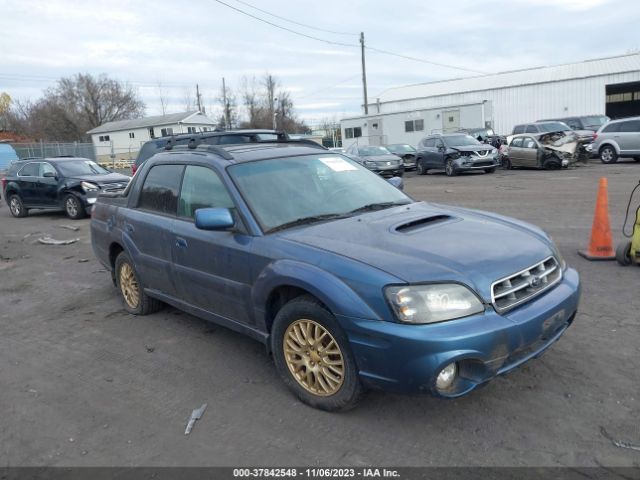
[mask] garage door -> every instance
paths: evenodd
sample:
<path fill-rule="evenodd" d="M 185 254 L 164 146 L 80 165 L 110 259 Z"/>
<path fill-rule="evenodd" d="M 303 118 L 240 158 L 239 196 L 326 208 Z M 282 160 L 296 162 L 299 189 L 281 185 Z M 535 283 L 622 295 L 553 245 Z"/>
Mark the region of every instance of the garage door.
<path fill-rule="evenodd" d="M 613 119 L 634 116 L 640 116 L 640 82 L 631 82 L 629 83 L 606 85 L 606 115 Z"/>

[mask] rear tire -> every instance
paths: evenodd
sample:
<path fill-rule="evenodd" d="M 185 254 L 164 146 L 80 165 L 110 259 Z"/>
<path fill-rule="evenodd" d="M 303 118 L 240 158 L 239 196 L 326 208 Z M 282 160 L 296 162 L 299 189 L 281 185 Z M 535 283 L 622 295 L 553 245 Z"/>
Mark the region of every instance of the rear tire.
<path fill-rule="evenodd" d="M 510 159 L 505 157 L 505 158 L 502 159 L 502 168 L 506 170 L 508 170 L 512 169 L 512 164 L 510 160 Z"/>
<path fill-rule="evenodd" d="M 16 194 L 9 195 L 8 204 L 9 208 L 12 215 L 17 218 L 25 218 L 28 214 L 28 209 L 25 208 L 20 196 Z"/>
<path fill-rule="evenodd" d="M 616 259 L 620 265 L 624 266 L 628 266 L 632 264 L 632 260 L 630 256 L 631 245 L 631 241 L 626 241 L 619 244 L 616 249 Z"/>
<path fill-rule="evenodd" d="M 283 306 L 277 314 L 272 329 L 272 350 L 277 371 L 285 384 L 303 402 L 315 408 L 328 411 L 343 411 L 354 407 L 361 398 L 363 391 L 358 375 L 357 367 L 346 336 L 333 315 L 319 302 L 312 296 L 305 295 L 293 299 Z"/>
<path fill-rule="evenodd" d="M 618 155 L 613 147 L 609 145 L 604 145 L 606 146 L 601 147 L 599 151 L 599 155 L 601 162 L 605 164 L 609 164 L 616 163 L 618 159 Z"/>
<path fill-rule="evenodd" d="M 416 164 L 416 171 L 418 175 L 426 175 L 428 171 L 427 167 L 426 169 L 423 163 L 419 158 Z"/>
<path fill-rule="evenodd" d="M 146 315 L 156 312 L 162 308 L 162 302 L 156 299 L 150 297 L 145 293 L 133 263 L 130 258 L 125 252 L 121 252 L 116 259 L 115 264 L 115 271 L 116 285 L 122 298 L 125 310 L 129 313 L 135 315 Z"/>
<path fill-rule="evenodd" d="M 64 199 L 64 207 L 66 215 L 71 219 L 76 220 L 83 218 L 86 214 L 81 202 L 75 195 L 69 193 Z"/>

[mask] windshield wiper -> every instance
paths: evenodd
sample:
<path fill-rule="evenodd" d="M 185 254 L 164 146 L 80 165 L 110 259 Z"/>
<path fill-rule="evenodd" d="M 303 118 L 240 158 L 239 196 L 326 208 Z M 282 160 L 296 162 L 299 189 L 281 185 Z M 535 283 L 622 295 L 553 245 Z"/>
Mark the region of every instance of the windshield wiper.
<path fill-rule="evenodd" d="M 349 214 L 353 214 L 368 211 L 382 210 L 383 209 L 394 207 L 394 206 L 407 205 L 412 202 L 406 202 L 386 202 L 374 203 L 368 204 L 350 211 Z"/>
<path fill-rule="evenodd" d="M 296 226 L 308 224 L 326 220 L 341 218 L 345 218 L 345 214 L 331 213 L 329 214 L 325 214 L 306 217 L 302 217 L 292 221 L 279 225 L 268 230 L 264 233 L 270 233 L 281 230 L 289 228 Z"/>

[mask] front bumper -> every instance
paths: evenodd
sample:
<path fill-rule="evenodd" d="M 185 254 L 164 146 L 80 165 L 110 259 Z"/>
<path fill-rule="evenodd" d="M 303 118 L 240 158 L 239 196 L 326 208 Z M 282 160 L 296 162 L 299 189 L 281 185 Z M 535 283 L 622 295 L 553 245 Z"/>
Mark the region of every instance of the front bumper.
<path fill-rule="evenodd" d="M 573 321 L 577 311 L 580 295 L 580 281 L 576 271 L 568 268 L 559 284 L 535 299 L 501 316 L 490 305 L 483 314 L 452 321 L 429 325 L 414 325 L 337 316 L 349 339 L 361 379 L 366 386 L 402 393 L 412 393 L 423 392 L 445 397 L 456 397 L 466 394 L 498 375 L 508 372 L 530 359 L 540 355 L 561 336 Z M 446 392 L 440 392 L 435 387 L 436 378 L 441 369 L 453 362 L 458 362 L 459 376 L 452 388 Z"/>
<path fill-rule="evenodd" d="M 497 155 L 493 157 L 468 157 L 462 156 L 455 160 L 455 164 L 458 171 L 481 170 L 498 167 L 501 164 Z"/>
<path fill-rule="evenodd" d="M 379 175 L 386 177 L 402 176 L 404 173 L 404 168 L 401 164 L 397 164 L 388 167 L 368 166 L 365 167 Z"/>

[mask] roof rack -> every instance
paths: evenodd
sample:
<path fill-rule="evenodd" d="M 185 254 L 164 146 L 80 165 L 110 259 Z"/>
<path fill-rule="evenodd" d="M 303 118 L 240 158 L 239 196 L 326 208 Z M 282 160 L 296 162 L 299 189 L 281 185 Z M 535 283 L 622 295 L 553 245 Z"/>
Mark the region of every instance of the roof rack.
<path fill-rule="evenodd" d="M 284 140 L 261 140 L 257 142 L 252 142 L 244 144 L 239 145 L 246 146 L 265 144 L 276 144 L 283 143 L 294 144 L 298 143 L 314 147 L 325 150 L 328 150 L 328 148 L 313 141 L 308 139 L 288 139 Z"/>
<path fill-rule="evenodd" d="M 226 160 L 233 160 L 234 158 L 229 152 L 218 146 L 209 144 L 192 141 L 191 142 L 192 138 L 187 145 L 171 145 L 169 148 L 165 147 L 165 150 L 171 150 L 175 149 L 179 151 L 186 150 L 193 150 L 206 151 L 217 154 Z"/>

